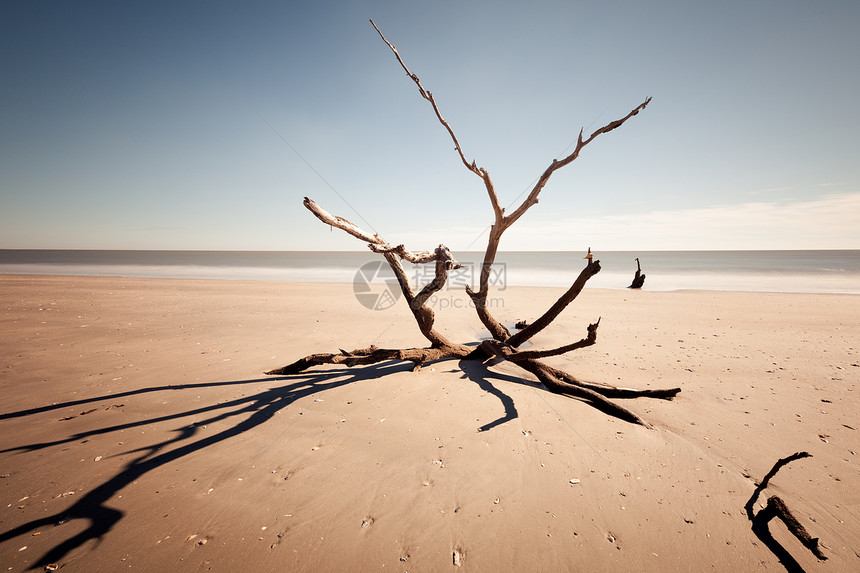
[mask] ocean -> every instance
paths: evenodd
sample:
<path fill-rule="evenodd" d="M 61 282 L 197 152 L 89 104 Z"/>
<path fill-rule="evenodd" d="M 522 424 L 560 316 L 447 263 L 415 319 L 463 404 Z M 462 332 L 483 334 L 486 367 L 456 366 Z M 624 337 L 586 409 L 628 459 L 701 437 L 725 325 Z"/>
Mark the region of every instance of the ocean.
<path fill-rule="evenodd" d="M 250 280 L 300 282 L 380 282 L 391 279 L 382 257 L 369 252 L 261 251 L 130 251 L 90 250 L 0 250 L 0 274 L 18 274 Z M 836 293 L 860 294 L 860 250 L 803 251 L 689 251 L 595 252 L 595 258 L 601 261 L 602 271 L 588 282 L 588 288 L 626 288 L 632 281 L 638 256 L 645 278 L 644 290 L 658 291 L 691 290 L 718 290 L 764 292 Z M 491 285 L 500 290 L 512 286 L 568 287 L 584 265 L 583 253 L 561 252 L 500 252 L 497 257 Z M 464 267 L 451 274 L 449 288 L 461 288 L 467 284 L 477 285 L 483 252 L 454 253 Z M 405 267 L 414 284 L 425 284 L 433 275 L 433 265 L 414 265 L 405 261 Z"/>

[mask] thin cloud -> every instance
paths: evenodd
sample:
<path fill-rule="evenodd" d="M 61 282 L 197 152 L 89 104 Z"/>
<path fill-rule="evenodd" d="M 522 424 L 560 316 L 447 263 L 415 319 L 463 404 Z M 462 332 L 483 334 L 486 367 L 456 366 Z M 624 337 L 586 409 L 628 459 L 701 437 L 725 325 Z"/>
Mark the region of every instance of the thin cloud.
<path fill-rule="evenodd" d="M 583 250 L 588 247 L 604 250 L 699 250 L 792 249 L 860 249 L 860 193 L 830 194 L 817 199 L 790 203 L 756 202 L 691 209 L 665 210 L 642 213 L 567 218 L 554 221 L 538 222 L 523 219 L 507 231 L 500 245 L 501 250 Z M 454 250 L 483 250 L 486 246 L 485 227 L 475 225 L 410 231 L 388 239 L 406 243 L 409 248 L 419 249 L 431 248 L 442 242 Z"/>
<path fill-rule="evenodd" d="M 650 213 L 611 215 L 589 218 L 572 218 L 552 223 L 524 225 L 509 229 L 509 242 L 517 242 L 517 249 L 559 249 L 576 248 L 587 245 L 606 250 L 706 250 L 773 249 L 860 249 L 860 193 L 841 193 L 816 199 L 785 204 L 770 202 L 751 202 L 734 205 L 721 205 L 705 208 L 656 211 Z"/>

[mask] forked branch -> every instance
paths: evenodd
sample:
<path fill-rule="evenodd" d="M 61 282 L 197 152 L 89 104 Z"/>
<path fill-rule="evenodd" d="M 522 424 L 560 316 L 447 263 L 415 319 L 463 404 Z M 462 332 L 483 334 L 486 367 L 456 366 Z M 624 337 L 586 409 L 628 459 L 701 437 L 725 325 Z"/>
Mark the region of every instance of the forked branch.
<path fill-rule="evenodd" d="M 580 294 L 587 281 L 601 270 L 599 260 L 590 261 L 568 290 L 538 319 L 510 337 L 507 342 L 510 346 L 518 347 L 545 328 Z"/>
<path fill-rule="evenodd" d="M 485 168 L 478 167 L 475 160 L 468 161 L 456 136 L 449 123 L 444 118 L 431 92 L 425 90 L 417 75 L 409 70 L 394 45 L 390 43 L 372 20 L 370 22 L 381 38 L 391 50 L 402 68 L 417 86 L 422 97 L 430 102 L 437 118 L 447 131 L 464 166 L 483 180 L 497 218 L 502 218 L 504 210 L 500 205 L 491 178 Z"/>
<path fill-rule="evenodd" d="M 277 375 L 294 374 L 315 366 L 328 364 L 354 366 L 391 360 L 412 362 L 415 370 L 427 362 L 449 358 L 481 359 L 493 356 L 509 361 L 532 374 L 550 391 L 583 399 L 605 412 L 625 420 L 648 427 L 648 423 L 626 408 L 612 402 L 610 398 L 650 397 L 672 399 L 681 389 L 637 390 L 581 381 L 568 373 L 554 368 L 538 360 L 590 346 L 596 343 L 599 320 L 588 326 L 586 338 L 553 349 L 520 351 L 518 347 L 545 328 L 580 294 L 586 282 L 600 271 L 600 264 L 589 255 L 589 261 L 568 290 L 538 319 L 514 335 L 490 313 L 486 305 L 491 272 L 503 232 L 537 202 L 540 193 L 554 172 L 575 160 L 584 147 L 600 135 L 616 129 L 648 105 L 650 97 L 625 116 L 598 129 L 585 140 L 581 129 L 574 152 L 560 160 L 554 160 L 543 172 L 527 197 L 511 214 L 505 215 L 488 172 L 473 161 L 468 161 L 452 128 L 442 115 L 433 94 L 425 89 L 418 77 L 406 65 L 394 45 L 390 43 L 371 19 L 371 24 L 395 56 L 401 67 L 416 85 L 422 97 L 430 102 L 437 119 L 447 131 L 464 166 L 482 179 L 492 206 L 494 218 L 482 264 L 478 291 L 466 288 L 481 321 L 489 330 L 493 339 L 483 341 L 477 348 L 452 343 L 433 328 L 435 317 L 433 310 L 426 305 L 430 297 L 444 287 L 449 272 L 461 266 L 443 244 L 432 251 L 410 251 L 403 245 L 391 246 L 376 234 L 370 234 L 344 218 L 333 215 L 308 198 L 304 198 L 304 205 L 323 223 L 336 227 L 365 242 L 371 251 L 383 255 L 394 273 L 422 334 L 432 343 L 429 348 L 382 349 L 375 346 L 336 353 L 312 354 L 266 374 Z M 415 295 L 402 265 L 402 259 L 417 264 L 435 264 L 435 277 Z"/>
<path fill-rule="evenodd" d="M 465 352 L 464 348 L 452 343 L 434 328 L 435 312 L 425 304 L 429 297 L 444 286 L 449 270 L 459 268 L 460 264 L 454 258 L 447 247 L 440 245 L 431 254 L 427 251 L 412 253 L 402 245 L 391 247 L 378 235 L 372 235 L 344 218 L 333 215 L 309 198 L 305 196 L 303 205 L 325 224 L 336 227 L 365 242 L 372 251 L 383 254 L 394 274 L 422 333 L 431 343 L 433 348 L 452 348 L 459 352 Z M 436 263 L 435 278 L 416 295 L 411 286 L 401 263 L 401 258 L 419 263 Z"/>

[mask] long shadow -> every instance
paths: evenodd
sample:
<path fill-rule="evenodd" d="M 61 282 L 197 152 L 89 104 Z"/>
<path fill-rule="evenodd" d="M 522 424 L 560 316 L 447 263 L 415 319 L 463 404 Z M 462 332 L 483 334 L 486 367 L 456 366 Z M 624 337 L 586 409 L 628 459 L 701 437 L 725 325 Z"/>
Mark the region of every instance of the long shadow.
<path fill-rule="evenodd" d="M 501 417 L 480 427 L 477 431 L 484 432 L 517 418 L 518 413 L 512 398 L 497 388 L 490 382 L 490 378 L 520 384 L 524 383 L 524 379 L 491 371 L 483 364 L 476 361 L 463 359 L 458 363 L 466 377 L 474 382 L 483 390 L 497 397 L 505 408 L 505 414 Z"/>
<path fill-rule="evenodd" d="M 60 440 L 30 444 L 0 450 L 0 454 L 15 451 L 34 451 L 50 447 L 127 429 L 185 417 L 194 416 L 245 404 L 251 401 L 255 401 L 262 396 L 258 394 L 249 397 L 245 397 L 213 405 L 155 418 L 148 418 L 138 421 L 81 432 Z M 181 386 L 164 386 L 148 389 L 143 389 L 71 402 L 57 405 L 59 407 L 104 401 L 108 398 L 136 395 L 157 391 L 183 389 L 192 389 L 204 387 L 213 387 L 279 380 L 271 377 L 263 379 L 214 383 L 209 385 L 205 384 L 197 384 Z M 37 408 L 28 411 L 32 413 L 39 413 L 53 409 L 53 405 L 48 408 Z M 243 412 L 246 409 L 236 410 L 236 414 Z"/>
<path fill-rule="evenodd" d="M 267 378 L 239 381 L 232 381 L 209 383 L 202 383 L 179 385 L 167 385 L 145 388 L 83 399 L 52 404 L 46 406 L 13 412 L 0 414 L 0 421 L 7 419 L 22 417 L 64 408 L 126 397 L 170 390 L 180 390 L 200 388 L 212 388 L 223 386 L 247 384 L 264 382 L 273 380 L 272 376 Z"/>
<path fill-rule="evenodd" d="M 133 427 L 205 414 L 211 415 L 207 418 L 177 429 L 176 435 L 166 440 L 131 452 L 141 454 L 126 464 L 118 473 L 80 498 L 67 510 L 33 520 L 0 534 L 1 543 L 39 528 L 79 519 L 90 523 L 86 529 L 55 546 L 38 559 L 30 569 L 43 568 L 50 563 L 58 563 L 73 550 L 92 540 L 100 541 L 124 516 L 124 512 L 106 505 L 121 490 L 145 474 L 208 447 L 254 429 L 267 421 L 279 411 L 300 399 L 354 382 L 383 376 L 390 372 L 408 370 L 406 364 L 389 362 L 355 369 L 339 369 L 275 378 L 182 386 L 163 386 L 151 389 L 143 389 L 121 394 L 127 396 L 156 391 L 208 387 L 266 381 L 290 380 L 294 382 L 231 401 L 161 417 L 84 432 L 64 440 L 19 446 L 4 451 L 34 451 L 89 436 L 114 432 Z M 194 440 L 200 426 L 240 417 L 233 426 L 215 434 Z M 30 415 L 55 409 L 52 406 L 5 416 Z M 72 402 L 57 406 L 76 405 L 108 398 L 102 397 Z M 169 451 L 163 451 L 170 446 L 177 446 Z M 119 395 L 114 394 L 107 397 L 114 399 Z"/>

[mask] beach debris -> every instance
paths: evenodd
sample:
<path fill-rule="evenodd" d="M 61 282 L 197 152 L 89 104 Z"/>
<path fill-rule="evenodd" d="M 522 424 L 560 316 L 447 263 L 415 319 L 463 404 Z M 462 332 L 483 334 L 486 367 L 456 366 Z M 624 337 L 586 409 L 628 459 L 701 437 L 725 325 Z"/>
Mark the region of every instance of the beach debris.
<path fill-rule="evenodd" d="M 374 523 L 374 519 L 372 517 L 368 517 L 361 521 L 361 528 L 366 528 L 373 524 Z"/>
<path fill-rule="evenodd" d="M 641 267 L 639 258 L 637 256 L 636 260 L 637 264 L 637 269 L 635 272 L 633 280 L 631 284 L 626 288 L 635 289 L 641 289 L 644 284 L 646 276 L 645 274 L 641 272 Z"/>
<path fill-rule="evenodd" d="M 47 564 L 44 569 L 46 571 L 55 571 L 59 569 L 59 564 L 55 564 L 51 563 L 53 564 Z"/>
<path fill-rule="evenodd" d="M 452 560 L 454 567 L 461 567 L 463 563 L 465 557 L 465 553 L 460 549 L 458 548 L 453 550 Z"/>
<path fill-rule="evenodd" d="M 774 550 L 776 543 L 768 527 L 769 522 L 775 517 L 779 518 L 796 538 L 821 561 L 828 559 L 822 552 L 818 538 L 812 538 L 803 526 L 791 512 L 783 500 L 777 496 L 770 496 L 767 500 L 767 504 L 755 515 L 753 509 L 760 494 L 767 486 L 769 482 L 782 467 L 793 461 L 813 456 L 807 452 L 799 452 L 778 460 L 762 480 L 745 506 L 746 513 L 752 524 L 752 530 L 766 546 L 776 553 L 781 553 L 786 551 L 780 546 L 780 551 Z M 784 560 L 791 560 L 791 565 L 797 565 L 798 571 L 800 567 L 787 552 L 780 559 L 788 569 L 793 570 Z"/>
<path fill-rule="evenodd" d="M 500 502 L 500 498 L 498 497 L 496 497 L 494 501 L 494 504 L 499 504 Z"/>
<path fill-rule="evenodd" d="M 96 462 L 101 461 L 102 457 L 103 456 L 98 456 L 94 458 L 94 462 Z"/>
<path fill-rule="evenodd" d="M 577 478 L 571 478 L 569 481 L 569 483 L 575 485 L 580 484 L 581 480 Z"/>

